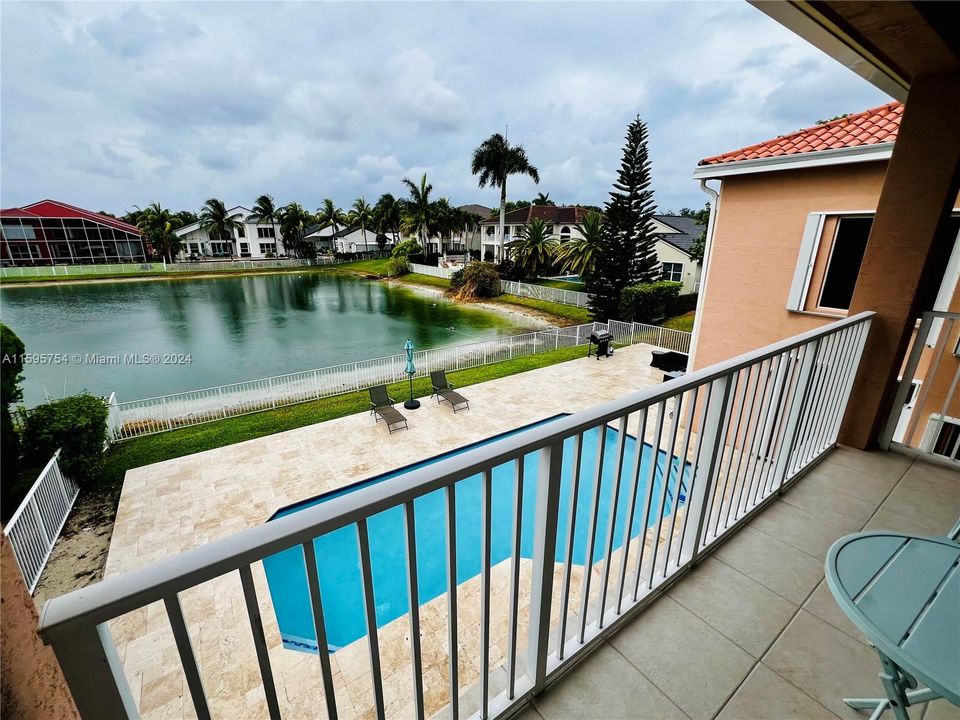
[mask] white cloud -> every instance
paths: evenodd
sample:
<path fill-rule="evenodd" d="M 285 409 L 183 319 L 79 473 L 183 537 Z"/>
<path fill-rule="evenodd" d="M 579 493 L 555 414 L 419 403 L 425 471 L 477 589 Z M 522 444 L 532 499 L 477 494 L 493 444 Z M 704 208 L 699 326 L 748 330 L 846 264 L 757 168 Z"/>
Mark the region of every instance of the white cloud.
<path fill-rule="evenodd" d="M 362 194 L 372 203 L 381 192 L 404 195 L 400 180 L 427 172 L 437 194 L 457 202 L 497 203 L 495 190 L 479 190 L 468 166 L 471 152 L 487 135 L 508 125 L 511 140 L 523 143 L 542 176 L 539 187 L 525 177 L 510 180 L 510 196 L 521 199 L 542 190 L 561 202 L 603 203 L 616 170 L 625 126 L 638 112 L 649 126 L 656 198 L 663 208 L 698 205 L 704 199 L 689 175 L 699 158 L 771 137 L 823 118 L 887 101 L 882 94 L 746 4 L 664 3 L 301 4 L 180 2 L 136 5 L 113 3 L 1 3 L 2 74 L 0 78 L 0 204 L 7 207 L 50 195 L 83 206 L 121 211 L 159 199 L 174 207 L 196 208 L 209 195 L 247 204 L 264 192 L 314 208 L 328 195 L 345 207 Z"/>

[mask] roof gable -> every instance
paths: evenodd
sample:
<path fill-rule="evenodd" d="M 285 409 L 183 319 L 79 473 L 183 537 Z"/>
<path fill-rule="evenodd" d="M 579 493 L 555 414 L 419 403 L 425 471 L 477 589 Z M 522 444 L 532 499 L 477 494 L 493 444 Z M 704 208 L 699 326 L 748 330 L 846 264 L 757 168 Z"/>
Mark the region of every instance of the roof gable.
<path fill-rule="evenodd" d="M 68 218 L 83 219 L 113 227 L 132 234 L 141 235 L 141 231 L 135 226 L 109 216 L 87 210 L 58 201 L 45 199 L 19 208 L 12 208 L 4 212 L 4 217 L 13 217 L 15 212 L 24 217 L 35 217 L 53 219 Z"/>
<path fill-rule="evenodd" d="M 701 160 L 698 166 L 715 165 L 746 160 L 780 157 L 791 155 L 895 142 L 904 106 L 897 101 L 882 106 L 806 128 L 769 140 Z"/>
<path fill-rule="evenodd" d="M 530 205 L 525 207 L 516 209 L 505 214 L 505 224 L 527 224 L 533 219 L 537 218 L 549 223 L 574 225 L 581 222 L 590 211 L 586 208 L 579 206 Z M 499 217 L 492 217 L 480 222 L 484 225 L 492 225 L 499 224 Z"/>

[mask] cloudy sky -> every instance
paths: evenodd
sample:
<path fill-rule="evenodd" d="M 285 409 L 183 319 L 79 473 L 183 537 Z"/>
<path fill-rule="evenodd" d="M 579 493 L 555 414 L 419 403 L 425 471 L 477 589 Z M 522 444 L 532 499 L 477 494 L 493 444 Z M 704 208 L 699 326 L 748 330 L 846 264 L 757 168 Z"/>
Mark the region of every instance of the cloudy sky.
<path fill-rule="evenodd" d="M 509 125 L 509 139 L 524 144 L 542 179 L 538 189 L 528 180 L 513 180 L 508 189 L 511 199 L 529 198 L 539 190 L 564 203 L 602 204 L 614 176 L 625 126 L 638 113 L 649 125 L 655 196 L 662 209 L 702 205 L 704 197 L 690 177 L 698 159 L 788 132 L 822 119 L 888 102 L 889 98 L 744 2 L 718 3 L 272 3 L 18 3 L 0 2 L 0 205 L 7 208 L 47 197 L 119 213 L 156 200 L 175 209 L 195 209 L 209 196 L 248 206 L 265 191 L 282 203 L 297 200 L 312 210 L 328 195 L 345 208 L 360 194 L 372 202 L 383 192 L 402 194 L 400 178 L 427 173 L 437 192 L 457 203 L 497 204 L 497 192 L 478 189 L 469 169 L 470 153 L 486 136 Z"/>

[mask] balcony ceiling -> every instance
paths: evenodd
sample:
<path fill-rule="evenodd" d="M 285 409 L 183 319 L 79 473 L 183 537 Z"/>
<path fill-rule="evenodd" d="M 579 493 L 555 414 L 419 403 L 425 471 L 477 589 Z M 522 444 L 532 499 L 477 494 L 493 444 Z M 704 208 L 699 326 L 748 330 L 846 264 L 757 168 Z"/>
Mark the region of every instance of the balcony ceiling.
<path fill-rule="evenodd" d="M 914 79 L 926 75 L 960 70 L 960 31 L 951 12 L 956 13 L 953 3 L 918 2 L 887 2 L 876 0 L 792 0 L 783 3 L 766 0 L 749 0 L 759 9 L 897 99 L 904 100 Z"/>

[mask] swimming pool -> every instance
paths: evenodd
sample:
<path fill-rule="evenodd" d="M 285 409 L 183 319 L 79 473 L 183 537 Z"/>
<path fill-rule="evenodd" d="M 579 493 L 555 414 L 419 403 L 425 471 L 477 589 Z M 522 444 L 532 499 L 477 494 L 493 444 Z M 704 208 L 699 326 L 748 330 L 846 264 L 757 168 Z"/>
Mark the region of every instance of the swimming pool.
<path fill-rule="evenodd" d="M 314 540 L 328 641 L 330 653 L 366 635 L 366 629 L 356 530 L 353 524 Z M 367 520 L 377 624 L 379 628 L 408 612 L 407 578 L 403 506 L 382 512 Z M 286 648 L 317 653 L 303 553 L 297 546 L 264 559 L 264 567 L 283 642 Z M 439 489 L 414 501 L 417 536 L 418 589 L 421 605 L 446 592 L 446 526 L 445 493 Z M 456 483 L 457 581 L 458 585 L 481 573 L 481 475 L 474 476 Z M 510 558 L 513 529 L 514 466 L 512 462 L 494 468 L 492 475 L 491 536 L 491 566 Z M 584 565 L 592 500 L 592 484 L 599 429 L 584 432 L 574 542 L 574 563 Z M 562 417 L 558 416 L 521 428 L 280 510 L 271 519 L 282 517 L 363 487 L 380 482 Z M 615 471 L 618 430 L 607 428 L 593 563 L 602 559 L 605 550 L 611 491 Z M 524 458 L 521 556 L 531 559 L 538 456 L 533 452 Z M 627 435 L 614 535 L 614 549 L 621 545 L 636 451 L 636 437 Z M 642 449 L 640 478 L 631 537 L 638 536 L 653 450 L 646 442 Z M 564 442 L 559 518 L 568 517 L 571 489 L 574 441 Z M 656 521 L 667 462 L 666 452 L 658 452 L 653 499 L 646 526 Z M 557 562 L 564 562 L 567 530 L 564 523 L 557 535 Z M 671 489 L 676 486 L 680 459 L 671 457 Z M 690 467 L 685 462 L 679 500 L 682 505 Z M 673 510 L 673 492 L 668 492 L 665 516 Z"/>

